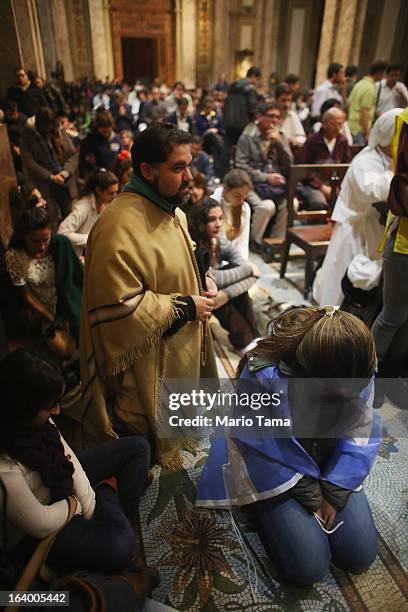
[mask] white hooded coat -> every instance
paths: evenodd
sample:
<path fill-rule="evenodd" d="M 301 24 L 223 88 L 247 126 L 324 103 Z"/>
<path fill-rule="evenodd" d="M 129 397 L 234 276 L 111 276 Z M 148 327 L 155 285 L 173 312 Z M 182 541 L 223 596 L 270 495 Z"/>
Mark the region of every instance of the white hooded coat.
<path fill-rule="evenodd" d="M 392 109 L 384 114 L 376 121 L 370 134 L 368 144 L 353 160 L 343 180 L 340 192 L 331 218 L 336 222 L 330 243 L 322 266 L 317 272 L 313 287 L 313 298 L 321 306 L 328 304 L 341 305 L 344 297 L 341 287 L 341 281 L 351 263 L 353 286 L 363 289 L 370 289 L 377 285 L 380 277 L 382 265 L 382 254 L 378 253 L 378 247 L 385 229 L 379 222 L 379 213 L 372 205 L 376 202 L 382 202 L 387 200 L 390 184 L 393 176 L 392 161 L 380 148 L 390 145 L 394 134 L 396 116 L 400 113 L 402 109 Z"/>

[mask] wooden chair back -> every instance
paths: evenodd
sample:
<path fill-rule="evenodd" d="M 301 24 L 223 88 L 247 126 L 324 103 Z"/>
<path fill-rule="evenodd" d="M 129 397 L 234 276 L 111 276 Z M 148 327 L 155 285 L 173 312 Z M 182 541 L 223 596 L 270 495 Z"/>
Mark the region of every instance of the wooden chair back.
<path fill-rule="evenodd" d="M 299 164 L 297 165 L 292 165 L 290 171 L 288 187 L 288 227 L 292 227 L 295 220 L 324 220 L 328 218 L 332 211 L 343 179 L 349 167 L 349 164 Z M 299 210 L 295 210 L 294 203 L 294 199 L 298 182 L 312 174 L 317 174 L 324 181 L 332 186 L 332 194 L 329 203 L 329 210 L 319 210 L 315 211 Z"/>
<path fill-rule="evenodd" d="M 351 159 L 353 159 L 364 147 L 364 145 L 354 144 L 353 143 L 350 147 L 351 151 Z"/>

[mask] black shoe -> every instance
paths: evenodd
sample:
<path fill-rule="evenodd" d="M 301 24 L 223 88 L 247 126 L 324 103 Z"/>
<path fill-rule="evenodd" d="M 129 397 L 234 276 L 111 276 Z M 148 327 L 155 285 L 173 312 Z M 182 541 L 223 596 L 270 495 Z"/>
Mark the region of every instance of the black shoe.
<path fill-rule="evenodd" d="M 262 252 L 262 245 L 253 240 L 250 240 L 249 247 L 250 251 L 256 254 L 261 254 Z"/>
<path fill-rule="evenodd" d="M 261 253 L 260 253 L 262 258 L 265 263 L 272 263 L 276 258 L 276 252 L 273 248 L 268 245 L 262 245 L 261 249 Z"/>

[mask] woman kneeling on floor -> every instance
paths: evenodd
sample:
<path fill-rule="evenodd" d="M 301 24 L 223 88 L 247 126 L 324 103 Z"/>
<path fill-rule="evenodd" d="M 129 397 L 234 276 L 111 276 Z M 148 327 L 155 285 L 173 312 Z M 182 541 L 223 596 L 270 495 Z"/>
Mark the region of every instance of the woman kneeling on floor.
<path fill-rule="evenodd" d="M 204 267 L 212 267 L 218 291 L 215 301 L 214 314 L 222 325 L 229 333 L 229 340 L 239 354 L 244 354 L 248 347 L 259 334 L 257 330 L 251 299 L 248 294 L 248 289 L 256 282 L 259 272 L 256 266 L 243 258 L 236 247 L 229 241 L 221 236 L 223 225 L 223 211 L 219 203 L 209 197 L 205 197 L 191 208 L 188 214 L 189 231 L 199 250 L 198 256 Z"/>
<path fill-rule="evenodd" d="M 284 579 L 302 586 L 309 586 L 323 579 L 331 563 L 347 571 L 358 572 L 367 569 L 375 559 L 377 552 L 377 536 L 370 509 L 362 485 L 373 464 L 381 441 L 379 420 L 372 409 L 376 355 L 372 334 L 362 321 L 353 315 L 330 306 L 320 308 L 299 306 L 290 308 L 275 319 L 270 326 L 270 333 L 241 361 L 238 389 L 247 386 L 264 392 L 280 391 L 280 402 L 277 407 L 269 406 L 265 411 L 267 416 L 286 418 L 290 424 L 279 432 L 270 425 L 235 435 L 230 427 L 227 437 L 215 439 L 198 485 L 197 506 L 224 508 L 246 505 L 270 558 Z M 253 412 L 238 405 L 235 412 L 244 411 Z"/>
<path fill-rule="evenodd" d="M 60 413 L 59 403 L 64 393 L 64 378 L 54 363 L 32 352 L 21 350 L 9 354 L 0 363 L 0 386 L 3 400 L 2 425 L 0 432 L 0 477 L 4 484 L 7 494 L 6 516 L 9 548 L 16 562 L 25 564 L 40 540 L 59 530 L 46 561 L 61 574 L 82 570 L 109 573 L 117 573 L 127 569 L 141 577 L 140 570 L 148 583 L 148 574 L 140 562 L 140 544 L 136 541 L 132 526 L 136 524 L 139 501 L 146 487 L 150 456 L 149 445 L 143 437 L 133 436 L 113 440 L 97 447 L 82 451 L 75 455 L 59 432 L 51 417 Z M 68 496 L 74 496 L 76 503 L 75 516 L 66 524 L 69 511 Z"/>

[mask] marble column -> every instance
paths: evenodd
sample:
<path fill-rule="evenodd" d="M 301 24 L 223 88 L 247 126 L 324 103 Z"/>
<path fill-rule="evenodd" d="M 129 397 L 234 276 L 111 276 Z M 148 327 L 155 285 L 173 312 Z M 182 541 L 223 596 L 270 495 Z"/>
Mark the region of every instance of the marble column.
<path fill-rule="evenodd" d="M 209 86 L 212 76 L 212 62 L 213 40 L 213 4 L 212 0 L 198 0 L 197 5 L 197 29 L 196 76 L 198 86 Z"/>
<path fill-rule="evenodd" d="M 230 49 L 230 18 L 228 10 L 228 0 L 216 0 L 214 10 L 214 32 L 213 37 L 214 45 L 212 79 L 215 83 L 219 74 L 224 73 L 228 81 L 233 78 L 232 69 L 233 71 Z"/>
<path fill-rule="evenodd" d="M 10 2 L 13 10 L 15 22 L 15 30 L 18 40 L 18 55 L 14 55 L 11 47 L 8 52 L 9 57 L 16 57 L 15 63 L 21 63 L 27 70 L 30 69 L 41 75 L 45 75 L 46 72 L 41 35 L 37 12 L 37 8 L 35 0 L 27 0 L 23 2 L 16 0 Z M 5 7 L 7 3 L 5 1 L 3 5 Z"/>
<path fill-rule="evenodd" d="M 180 77 L 187 88 L 194 88 L 196 84 L 196 4 L 195 0 L 182 0 L 181 5 L 181 62 Z"/>
<path fill-rule="evenodd" d="M 87 0 L 65 0 L 66 11 L 72 58 L 72 64 L 75 79 L 80 79 L 84 77 L 91 77 L 94 72 L 93 60 L 89 9 Z"/>
<path fill-rule="evenodd" d="M 342 1 L 339 19 L 339 25 L 337 29 L 333 60 L 346 65 L 350 63 L 357 63 L 360 53 L 361 42 L 367 5 L 367 0 L 348 0 L 343 2 Z"/>
<path fill-rule="evenodd" d="M 262 72 L 262 80 L 264 84 L 268 83 L 270 73 L 273 69 L 271 59 L 273 43 L 273 37 L 275 14 L 275 0 L 265 0 L 263 31 L 263 45 L 262 62 L 260 67 Z"/>
<path fill-rule="evenodd" d="M 182 70 L 182 4 L 182 0 L 175 0 L 175 39 L 176 49 L 175 76 L 176 80 L 181 80 Z"/>
<path fill-rule="evenodd" d="M 334 48 L 335 36 L 335 28 L 337 24 L 338 16 L 337 11 L 339 3 L 339 0 L 326 0 L 322 25 L 316 72 L 315 85 L 316 86 L 322 82 L 326 77 L 327 68 L 331 60 Z"/>
<path fill-rule="evenodd" d="M 39 0 L 37 0 L 37 13 L 40 27 L 45 66 L 45 74 L 39 75 L 47 79 L 51 79 L 51 72 L 55 69 L 57 60 L 56 45 L 56 41 L 52 11 L 52 3 L 50 2 L 44 3 Z"/>
<path fill-rule="evenodd" d="M 326 77 L 327 66 L 332 62 L 338 62 L 346 65 L 350 63 L 358 63 L 358 59 L 360 55 L 363 31 L 367 7 L 367 0 L 326 0 L 322 26 L 315 82 L 315 86 L 321 83 Z"/>
<path fill-rule="evenodd" d="M 14 71 L 14 67 L 10 61 L 10 57 L 14 57 L 14 64 L 17 68 L 17 63 L 22 63 L 21 53 L 13 8 L 13 4 L 11 0 L 4 0 L 2 4 L 0 24 L 0 90 L 5 94 L 8 87 L 15 84 L 16 78 Z"/>
<path fill-rule="evenodd" d="M 254 64 L 259 67 L 261 67 L 263 62 L 264 40 L 265 7 L 266 0 L 258 0 L 256 6 L 255 23 L 255 27 L 256 35 L 254 38 Z M 263 79 L 264 81 L 264 74 Z"/>
<path fill-rule="evenodd" d="M 104 0 L 88 0 L 92 46 L 92 50 L 94 70 L 96 78 L 104 81 L 107 76 L 114 79 L 112 42 L 109 15 L 109 3 Z"/>
<path fill-rule="evenodd" d="M 74 76 L 72 58 L 67 22 L 67 18 L 64 0 L 52 0 L 52 13 L 54 26 L 56 50 L 57 59 L 61 61 L 64 67 L 65 80 L 69 82 L 74 80 Z"/>

